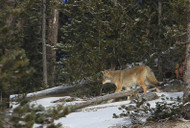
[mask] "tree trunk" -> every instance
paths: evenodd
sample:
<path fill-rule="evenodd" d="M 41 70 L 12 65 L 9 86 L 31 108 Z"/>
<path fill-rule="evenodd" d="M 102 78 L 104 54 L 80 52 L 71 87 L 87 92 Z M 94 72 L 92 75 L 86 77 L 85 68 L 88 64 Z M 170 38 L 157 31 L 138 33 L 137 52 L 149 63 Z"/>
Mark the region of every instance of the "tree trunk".
<path fill-rule="evenodd" d="M 76 91 L 77 89 L 75 88 L 79 86 L 56 86 L 58 87 L 51 88 L 36 92 L 27 94 L 27 96 L 22 99 L 21 104 L 23 101 L 23 103 L 32 101 L 37 100 L 43 98 L 51 97 L 60 96 L 67 96 L 71 93 Z M 11 101 L 18 101 L 21 96 L 22 98 L 22 94 L 19 96 L 18 96 L 11 98 Z"/>
<path fill-rule="evenodd" d="M 42 45 L 43 51 L 42 49 L 43 59 L 43 81 L 46 87 L 48 86 L 47 79 L 47 67 L 46 52 L 46 0 L 43 0 L 43 4 L 42 19 Z"/>
<path fill-rule="evenodd" d="M 51 88 L 46 89 L 41 91 L 36 92 L 27 94 L 26 98 L 22 99 L 25 101 L 37 100 L 37 99 L 49 97 L 58 96 L 62 96 L 75 95 L 77 91 L 77 94 L 82 93 L 80 94 L 88 93 L 90 90 L 89 85 L 95 83 L 97 80 L 92 81 L 90 77 L 89 80 L 80 80 L 82 81 L 78 83 L 74 83 L 70 85 L 67 84 Z M 19 97 L 13 97 L 15 98 L 10 99 L 14 101 L 18 100 Z"/>
<path fill-rule="evenodd" d="M 57 42 L 58 36 L 58 28 L 59 18 L 59 14 L 58 9 L 54 8 L 52 8 L 50 14 L 49 24 L 48 33 L 48 43 L 50 46 L 54 46 Z M 54 85 L 55 77 L 55 70 L 56 66 L 55 68 L 56 58 L 56 51 L 51 48 L 49 48 L 48 51 L 48 66 L 49 72 L 48 70 L 49 77 L 48 77 L 49 79 L 48 80 L 49 86 L 53 86 Z"/>
<path fill-rule="evenodd" d="M 161 0 L 158 0 L 158 24 L 160 27 L 161 23 L 161 19 L 162 9 L 162 5 Z"/>
<path fill-rule="evenodd" d="M 44 90 L 33 93 L 31 93 L 27 94 L 27 97 L 23 100 L 34 100 L 42 98 L 57 96 L 61 96 L 59 95 L 63 96 L 68 95 L 69 91 L 70 93 L 76 91 L 76 87 L 75 89 L 76 86 L 56 86 L 58 87 L 51 88 Z M 18 100 L 16 99 L 11 99 L 14 100 Z"/>
<path fill-rule="evenodd" d="M 187 66 L 186 75 L 185 81 L 184 96 L 184 101 L 186 102 L 190 101 L 190 0 L 188 0 L 187 13 L 187 40 L 186 55 Z"/>
<path fill-rule="evenodd" d="M 158 28 L 159 26 L 158 35 L 158 44 L 161 45 L 161 40 L 160 36 L 161 32 L 161 19 L 162 9 L 162 5 L 161 0 L 158 0 Z M 158 56 L 158 69 L 159 79 L 162 80 L 163 79 L 162 64 L 162 57 L 160 53 Z"/>
<path fill-rule="evenodd" d="M 184 94 L 183 99 L 184 97 L 184 102 L 190 102 L 190 0 L 188 0 L 187 11 L 187 40 L 186 53 L 186 57 L 187 65 L 185 81 Z M 186 115 L 185 117 L 186 119 L 190 119 L 190 104 L 187 104 L 185 108 Z"/>
<path fill-rule="evenodd" d="M 102 96 L 97 97 L 85 102 L 77 104 L 73 106 L 75 110 L 78 109 L 91 105 L 97 104 L 103 102 L 103 101 L 107 101 L 113 99 L 122 97 L 127 96 L 134 95 L 132 94 L 138 93 L 136 92 L 142 88 L 138 88 L 138 89 L 127 90 L 116 93 L 109 94 Z"/>

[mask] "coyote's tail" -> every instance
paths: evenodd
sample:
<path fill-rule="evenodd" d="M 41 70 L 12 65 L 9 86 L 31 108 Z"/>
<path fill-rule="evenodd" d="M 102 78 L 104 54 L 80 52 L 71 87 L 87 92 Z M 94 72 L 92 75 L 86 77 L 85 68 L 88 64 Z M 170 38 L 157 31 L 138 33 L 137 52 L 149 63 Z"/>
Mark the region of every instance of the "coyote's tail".
<path fill-rule="evenodd" d="M 147 66 L 147 70 L 148 70 L 147 74 L 147 78 L 149 82 L 155 85 L 158 85 L 159 83 L 151 69 Z"/>

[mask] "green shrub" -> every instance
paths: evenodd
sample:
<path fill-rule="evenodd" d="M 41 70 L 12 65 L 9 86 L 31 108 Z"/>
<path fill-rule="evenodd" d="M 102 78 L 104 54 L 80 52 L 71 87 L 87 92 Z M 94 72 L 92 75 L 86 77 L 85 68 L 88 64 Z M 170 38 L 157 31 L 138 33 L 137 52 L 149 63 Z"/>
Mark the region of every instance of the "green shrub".
<path fill-rule="evenodd" d="M 119 108 L 119 109 L 123 111 L 120 115 L 115 114 L 114 112 L 113 117 L 113 118 L 130 117 L 132 123 L 135 124 L 139 124 L 143 123 L 142 120 L 142 119 L 146 119 L 147 122 L 151 121 L 155 121 L 156 122 L 160 120 L 170 120 L 174 121 L 179 119 L 180 118 L 184 118 L 185 116 L 185 111 L 184 111 L 187 104 L 183 103 L 183 101 L 180 97 L 176 98 L 170 97 L 172 98 L 165 97 L 167 98 L 162 98 L 162 100 L 161 102 L 157 102 L 155 108 L 151 108 L 151 105 L 148 103 L 136 100 L 136 105 L 134 105 L 124 106 L 124 105 Z"/>
<path fill-rule="evenodd" d="M 16 128 L 30 128 L 32 127 L 34 123 L 41 124 L 41 125 L 46 124 L 48 125 L 48 128 L 58 128 L 62 125 L 60 124 L 55 125 L 54 123 L 54 120 L 64 116 L 70 113 L 70 112 L 74 110 L 70 107 L 66 107 L 62 105 L 59 105 L 55 107 L 48 109 L 46 109 L 41 105 L 38 106 L 26 104 L 24 106 L 20 106 L 14 109 L 12 118 L 11 119 L 12 123 L 13 121 L 13 126 Z M 19 122 L 21 123 L 18 123 Z"/>

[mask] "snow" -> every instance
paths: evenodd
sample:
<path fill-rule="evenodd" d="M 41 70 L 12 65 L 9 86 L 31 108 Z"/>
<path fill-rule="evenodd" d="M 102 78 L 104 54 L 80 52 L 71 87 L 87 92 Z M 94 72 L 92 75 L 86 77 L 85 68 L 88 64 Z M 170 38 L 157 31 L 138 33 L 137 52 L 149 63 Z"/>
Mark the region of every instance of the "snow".
<path fill-rule="evenodd" d="M 120 109 L 119 111 L 118 108 L 118 107 L 107 107 L 109 108 L 100 109 L 96 111 L 91 111 L 89 112 L 85 111 L 73 113 L 69 114 L 66 118 L 60 118 L 60 119 L 55 121 L 55 124 L 60 123 L 64 124 L 64 126 L 69 126 L 71 128 L 106 128 L 110 126 L 114 126 L 122 124 L 130 124 L 130 120 L 128 120 L 124 118 L 117 118 L 119 119 L 112 118 L 114 112 L 115 113 L 121 113 Z"/>
<path fill-rule="evenodd" d="M 127 117 L 123 118 L 112 118 L 114 112 L 117 116 L 118 115 L 123 112 L 122 111 L 118 109 L 121 105 L 131 105 L 130 102 L 131 101 L 119 101 L 121 102 L 116 102 L 103 104 L 92 106 L 86 107 L 77 112 L 73 112 L 66 116 L 67 117 L 58 118 L 60 119 L 54 121 L 55 124 L 61 123 L 64 127 L 69 128 L 107 128 L 115 126 L 125 126 L 131 124 L 131 120 Z M 68 97 L 48 97 L 50 98 L 45 98 L 41 99 L 31 102 L 31 104 L 41 105 L 45 107 L 46 108 L 50 107 L 55 106 L 58 104 L 64 104 L 61 102 L 53 102 L 63 98 L 70 98 Z M 151 106 L 151 107 L 155 107 L 156 103 L 156 102 L 160 102 L 162 97 L 175 97 L 173 98 L 181 97 L 183 96 L 183 92 L 160 92 L 162 93 L 157 93 L 158 96 L 160 96 L 160 98 L 156 100 L 150 101 L 149 102 Z M 83 102 L 82 99 L 77 99 L 77 101 L 69 102 L 63 105 L 73 104 Z M 35 128 L 36 128 L 40 125 L 36 124 L 32 127 Z"/>
<path fill-rule="evenodd" d="M 33 128 L 38 128 L 42 126 L 39 124 L 35 124 L 34 123 Z"/>
<path fill-rule="evenodd" d="M 37 105 L 35 106 L 41 105 L 46 108 L 52 107 L 58 105 L 56 104 L 61 104 L 59 103 L 53 103 L 53 102 L 62 98 L 63 97 L 48 97 L 50 98 L 45 98 L 34 101 L 33 101 L 29 104 L 33 105 L 31 104 Z"/>
<path fill-rule="evenodd" d="M 183 96 L 183 92 L 172 92 L 168 93 L 165 92 L 161 93 L 157 93 L 157 94 L 160 98 L 163 94 L 164 96 L 165 97 L 174 97 L 172 98 L 182 97 Z M 151 101 L 147 102 L 150 103 L 150 107 L 153 108 L 156 106 L 156 102 L 161 102 L 161 98 Z M 172 101 L 168 101 L 166 102 L 170 102 Z"/>

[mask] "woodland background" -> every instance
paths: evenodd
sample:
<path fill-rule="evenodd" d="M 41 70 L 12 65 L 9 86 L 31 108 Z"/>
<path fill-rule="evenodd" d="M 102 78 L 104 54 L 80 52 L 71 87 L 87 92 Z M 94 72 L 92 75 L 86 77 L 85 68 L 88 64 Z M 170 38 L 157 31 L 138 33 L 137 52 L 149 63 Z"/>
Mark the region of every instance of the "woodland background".
<path fill-rule="evenodd" d="M 102 88 L 100 81 L 101 76 L 99 72 L 106 69 L 117 70 L 127 68 L 132 64 L 134 66 L 142 63 L 151 67 L 159 81 L 175 79 L 183 80 L 185 64 L 186 37 L 187 19 L 187 0 L 181 0 L 116 0 L 47 0 L 45 4 L 46 6 L 46 25 L 45 34 L 47 53 L 46 51 L 47 61 L 47 84 L 43 78 L 43 44 L 42 33 L 44 28 L 42 28 L 43 20 L 43 7 L 42 0 L 0 0 L 0 76 L 1 104 L 3 106 L 3 98 L 11 94 L 22 94 L 44 89 L 44 88 L 62 85 L 66 83 L 75 84 L 79 83 L 83 80 L 87 80 L 92 81 L 88 87 L 92 89 L 89 95 L 99 95 Z"/>

